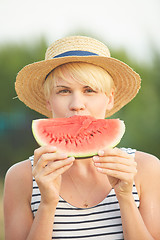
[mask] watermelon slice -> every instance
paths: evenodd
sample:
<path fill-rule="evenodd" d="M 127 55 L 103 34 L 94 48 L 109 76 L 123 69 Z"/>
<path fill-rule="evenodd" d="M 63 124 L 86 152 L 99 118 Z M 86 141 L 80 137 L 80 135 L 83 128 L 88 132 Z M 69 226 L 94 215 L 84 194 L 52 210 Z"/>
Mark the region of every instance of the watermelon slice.
<path fill-rule="evenodd" d="M 77 158 L 85 157 L 89 157 L 97 154 L 98 150 L 99 150 L 105 147 L 113 147 L 117 145 L 120 141 L 125 131 L 125 126 L 124 122 L 118 119 L 96 119 L 90 116 L 75 116 L 77 115 L 67 118 L 43 119 L 33 120 L 32 124 L 32 128 L 33 134 L 35 138 L 39 145 L 44 146 L 50 144 L 57 147 L 57 151 L 65 153 L 69 156 L 73 156 Z"/>

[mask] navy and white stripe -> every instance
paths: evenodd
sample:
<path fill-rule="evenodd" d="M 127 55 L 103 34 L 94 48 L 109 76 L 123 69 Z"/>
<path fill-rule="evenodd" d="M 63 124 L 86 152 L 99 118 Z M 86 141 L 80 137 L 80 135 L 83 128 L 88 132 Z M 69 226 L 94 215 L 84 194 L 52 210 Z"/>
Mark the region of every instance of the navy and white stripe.
<path fill-rule="evenodd" d="M 53 226 L 53 230 L 52 239 L 82 239 L 84 240 L 89 239 L 94 240 L 98 239 L 117 240 L 123 240 L 123 232 L 121 218 L 120 209 L 119 204 L 114 190 L 113 188 L 108 195 L 102 202 L 95 206 L 90 208 L 77 208 L 71 205 L 64 200 L 60 196 L 59 202 L 56 209 L 54 221 Z M 39 206 L 41 198 L 40 191 L 34 178 L 33 181 L 33 190 L 31 203 L 31 207 L 34 217 Z M 135 203 L 139 208 L 139 199 L 136 188 L 134 183 L 132 193 L 134 197 Z M 122 148 L 125 151 L 129 154 L 135 154 L 135 150 Z M 32 164 L 33 166 L 33 157 L 30 158 Z"/>

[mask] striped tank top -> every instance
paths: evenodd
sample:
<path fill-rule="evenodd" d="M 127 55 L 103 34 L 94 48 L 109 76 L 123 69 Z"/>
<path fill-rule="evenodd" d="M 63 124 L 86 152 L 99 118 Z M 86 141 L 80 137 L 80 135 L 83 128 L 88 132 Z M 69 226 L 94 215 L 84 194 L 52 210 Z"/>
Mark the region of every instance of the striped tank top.
<path fill-rule="evenodd" d="M 71 205 L 59 196 L 59 201 L 56 209 L 54 221 L 53 226 L 52 239 L 58 239 L 63 240 L 67 239 L 71 240 L 75 239 L 86 240 L 88 239 L 93 240 L 122 240 L 124 239 L 123 235 L 123 231 L 121 219 L 120 209 L 119 205 L 114 189 L 112 189 L 106 198 L 102 202 L 95 206 L 90 208 L 78 208 Z M 31 203 L 31 208 L 34 218 L 38 209 L 41 199 L 40 191 L 34 178 L 33 179 L 33 189 Z M 132 193 L 136 204 L 139 208 L 139 199 L 135 184 L 133 184 Z M 129 154 L 135 154 L 135 150 L 128 148 L 120 148 L 125 151 Z M 29 158 L 33 167 L 33 156 Z"/>

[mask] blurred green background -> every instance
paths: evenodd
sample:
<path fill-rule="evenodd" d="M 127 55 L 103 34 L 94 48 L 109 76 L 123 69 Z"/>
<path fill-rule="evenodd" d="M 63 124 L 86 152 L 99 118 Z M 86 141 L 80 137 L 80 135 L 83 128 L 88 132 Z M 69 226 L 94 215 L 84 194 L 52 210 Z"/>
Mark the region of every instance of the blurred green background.
<path fill-rule="evenodd" d="M 31 110 L 16 98 L 16 93 L 14 89 L 14 84 L 18 71 L 27 64 L 44 59 L 44 56 L 47 46 L 45 38 L 40 38 L 38 42 L 25 44 L 4 44 L 0 46 L 0 85 L 1 93 L 0 110 L 1 108 L 0 117 L 0 146 L 1 158 L 0 177 L 3 178 L 8 168 L 15 163 L 25 159 L 32 155 L 34 150 L 37 146 L 31 132 L 31 120 L 38 118 L 42 118 L 45 117 Z M 153 48 L 153 59 L 152 63 L 137 62 L 127 55 L 123 49 L 115 50 L 111 48 L 111 55 L 129 64 L 133 69 L 139 73 L 142 79 L 142 86 L 136 98 L 112 117 L 113 118 L 119 118 L 124 120 L 126 125 L 126 132 L 119 146 L 131 147 L 132 148 L 150 153 L 160 157 L 159 145 L 160 135 L 160 129 L 159 125 L 160 119 L 160 109 L 159 105 L 160 101 L 160 53 Z"/>
<path fill-rule="evenodd" d="M 160 4 L 160 0 L 130 0 L 116 0 L 112 1 L 108 0 L 98 0 L 100 1 L 86 0 L 77 1 L 71 0 L 66 1 L 64 0 L 55 1 L 51 0 L 30 0 L 26 1 L 16 0 L 1 0 L 0 3 L 0 96 L 0 151 L 1 155 L 0 162 L 0 240 L 4 238 L 3 221 L 2 198 L 4 177 L 8 168 L 15 163 L 28 158 L 38 146 L 33 138 L 31 130 L 31 123 L 33 119 L 44 117 L 28 108 L 16 98 L 16 93 L 14 89 L 14 83 L 18 72 L 22 67 L 35 61 L 43 60 L 46 49 L 54 40 L 70 35 L 75 35 L 80 34 L 94 37 L 107 44 L 111 51 L 111 55 L 125 62 L 141 75 L 142 81 L 142 87 L 136 98 L 112 117 L 124 119 L 126 126 L 126 132 L 119 146 L 130 147 L 153 154 L 160 158 L 160 129 L 159 125 L 160 119 L 160 109 L 159 105 L 160 99 L 160 30 L 160 13 L 159 15 Z"/>
<path fill-rule="evenodd" d="M 31 128 L 32 119 L 42 118 L 45 117 L 31 110 L 16 98 L 16 94 L 14 87 L 16 76 L 19 70 L 26 65 L 33 62 L 43 60 L 47 46 L 47 40 L 41 36 L 37 42 L 25 43 L 9 43 L 0 45 L 0 88 L 1 92 L 0 111 L 0 150 L 1 154 L 0 175 L 0 206 L 2 206 L 2 196 L 4 176 L 5 176 L 7 169 L 15 163 L 26 159 L 33 154 L 34 149 L 38 147 L 32 135 Z M 136 98 L 112 117 L 124 120 L 126 127 L 126 132 L 119 146 L 130 147 L 153 154 L 160 158 L 160 148 L 159 144 L 160 136 L 160 129 L 159 125 L 160 119 L 160 109 L 159 105 L 160 101 L 160 52 L 156 49 L 152 47 L 152 61 L 148 63 L 137 61 L 127 54 L 124 49 L 110 49 L 112 57 L 114 57 L 125 62 L 132 67 L 135 71 L 139 73 L 142 79 L 142 86 Z M 0 220 L 0 230 L 3 236 L 3 217 Z M 2 207 L 0 209 L 0 214 L 2 217 Z M 103 42 L 103 39 L 98 39 Z"/>

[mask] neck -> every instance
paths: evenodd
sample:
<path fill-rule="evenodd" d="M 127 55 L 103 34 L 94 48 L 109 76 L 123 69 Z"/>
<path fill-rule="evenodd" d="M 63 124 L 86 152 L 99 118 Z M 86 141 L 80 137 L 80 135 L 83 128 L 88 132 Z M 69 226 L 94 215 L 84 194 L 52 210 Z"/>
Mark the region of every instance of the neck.
<path fill-rule="evenodd" d="M 72 174 L 81 177 L 79 176 L 85 177 L 86 175 L 86 177 L 91 174 L 95 175 L 95 171 L 97 174 L 96 168 L 95 170 L 94 164 L 92 158 L 88 158 L 84 159 L 77 159 L 75 160 L 73 165 L 69 170 L 69 174 Z"/>
<path fill-rule="evenodd" d="M 92 158 L 88 158 L 86 159 L 76 159 L 73 164 L 71 168 L 66 171 L 62 176 L 62 182 L 60 196 L 72 205 L 76 206 L 77 207 L 91 207 L 97 204 L 103 200 L 107 195 L 111 188 L 107 179 L 108 179 L 106 175 L 99 173 L 96 169 L 93 163 Z"/>

